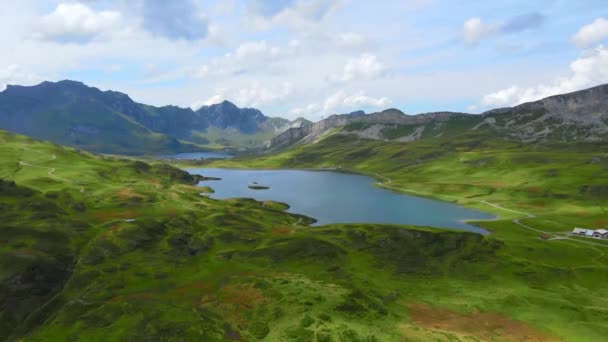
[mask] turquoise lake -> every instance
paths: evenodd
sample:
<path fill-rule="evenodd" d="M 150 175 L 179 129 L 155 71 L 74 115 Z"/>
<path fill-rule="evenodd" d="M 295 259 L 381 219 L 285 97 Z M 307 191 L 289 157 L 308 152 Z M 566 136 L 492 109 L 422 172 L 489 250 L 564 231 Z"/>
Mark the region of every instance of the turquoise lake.
<path fill-rule="evenodd" d="M 257 200 L 271 200 L 290 204 L 289 212 L 301 214 L 317 219 L 316 225 L 336 223 L 372 223 L 403 224 L 457 229 L 487 234 L 485 230 L 466 223 L 465 220 L 486 220 L 495 218 L 489 214 L 461 207 L 455 204 L 393 192 L 373 185 L 377 180 L 367 176 L 327 171 L 287 170 L 254 170 L 207 168 L 187 169 L 189 173 L 222 178 L 218 181 L 204 181 L 199 183 L 200 186 L 209 186 L 216 191 L 209 196 L 216 199 L 235 198 L 253 198 Z M 254 190 L 247 187 L 256 183 L 261 186 L 269 186 L 268 190 Z"/>

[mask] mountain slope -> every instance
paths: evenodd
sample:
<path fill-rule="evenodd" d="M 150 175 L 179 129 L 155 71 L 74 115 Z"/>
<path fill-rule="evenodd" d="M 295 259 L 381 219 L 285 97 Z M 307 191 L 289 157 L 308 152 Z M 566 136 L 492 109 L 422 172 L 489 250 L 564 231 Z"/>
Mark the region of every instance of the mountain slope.
<path fill-rule="evenodd" d="M 0 94 L 0 128 L 5 129 L 43 139 L 51 140 L 57 143 L 75 146 L 94 151 L 118 153 L 134 153 L 144 149 L 152 153 L 186 150 L 195 147 L 182 144 L 176 139 L 153 131 L 135 120 L 139 107 L 131 105 L 132 101 L 125 95 L 113 92 L 102 92 L 95 88 L 86 87 L 81 83 L 70 81 L 56 83 L 45 82 L 35 87 L 10 86 Z"/>
<path fill-rule="evenodd" d="M 102 157 L 0 131 L 0 340 L 37 341 L 95 341 L 100 340 L 305 341 L 502 340 L 551 341 L 555 340 L 600 341 L 608 332 L 605 313 L 598 308 L 606 307 L 607 256 L 601 249 L 567 240 L 542 241 L 537 234 L 517 227 L 508 218 L 474 223 L 494 232 L 490 236 L 420 227 L 370 224 L 333 225 L 309 228 L 309 218 L 285 212 L 286 204 L 240 199 L 216 200 L 200 195 L 201 188 L 191 186 L 196 177 L 167 165 L 109 157 Z M 421 175 L 433 179 L 439 170 L 430 163 L 424 173 L 416 173 L 415 158 L 433 150 L 424 140 L 409 144 L 360 139 L 352 135 L 335 135 L 317 144 L 301 146 L 294 150 L 314 149 L 291 162 L 302 166 L 311 155 L 332 152 L 334 157 L 383 173 L 388 164 L 393 168 L 389 175 L 399 187 Z M 564 201 L 566 210 L 529 223 L 544 222 L 548 229 L 562 229 L 549 220 L 568 223 L 579 217 L 590 223 L 602 216 L 580 215 L 578 202 L 539 194 L 532 200 Z M 580 163 L 589 155 L 575 152 L 545 156 L 571 161 L 557 175 L 574 165 L 589 172 L 601 165 Z M 504 149 L 498 159 L 533 152 L 499 144 L 489 146 L 484 159 Z M 463 152 L 455 157 L 443 156 L 467 167 L 483 168 L 476 155 Z M 405 169 L 394 160 L 407 161 L 411 152 L 414 163 Z M 449 145 L 455 152 L 462 148 L 461 142 Z"/>
<path fill-rule="evenodd" d="M 290 127 L 292 123 L 285 119 L 267 117 L 257 109 L 249 108 L 240 108 L 227 101 L 209 106 L 205 106 L 195 111 L 191 109 L 172 106 L 156 107 L 135 102 L 128 95 L 113 91 L 104 91 L 73 81 L 61 81 L 59 82 L 44 82 L 32 87 L 10 86 L 0 94 L 0 128 L 59 143 L 99 152 L 122 153 L 163 153 L 175 151 L 192 150 L 198 147 L 180 141 L 187 141 L 199 144 L 226 145 L 236 146 L 249 145 L 257 145 Z"/>
<path fill-rule="evenodd" d="M 269 141 L 267 147 L 273 151 L 290 146 L 296 143 L 308 143 L 332 131 L 344 134 L 354 134 L 363 138 L 391 141 L 409 142 L 425 138 L 442 137 L 453 137 L 469 132 L 484 132 L 489 135 L 515 139 L 525 142 L 552 141 L 608 141 L 608 84 L 572 93 L 549 97 L 542 100 L 523 104 L 510 108 L 495 109 L 479 115 L 448 112 L 440 112 L 415 115 L 406 115 L 395 108 L 367 115 L 335 115 L 306 127 L 290 129 Z"/>

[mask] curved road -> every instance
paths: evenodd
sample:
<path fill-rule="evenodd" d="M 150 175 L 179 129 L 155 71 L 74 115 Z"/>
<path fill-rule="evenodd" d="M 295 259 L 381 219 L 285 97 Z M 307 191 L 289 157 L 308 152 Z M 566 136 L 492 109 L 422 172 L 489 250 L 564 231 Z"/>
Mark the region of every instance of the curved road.
<path fill-rule="evenodd" d="M 387 184 L 393 183 L 391 179 L 374 172 L 366 172 L 386 181 L 384 183 L 380 182 L 376 183 L 380 186 L 387 188 L 433 197 L 443 197 L 458 200 L 466 200 L 484 204 L 502 210 L 526 216 L 518 218 L 512 220 L 513 223 L 528 230 L 547 235 L 562 240 L 567 240 L 585 244 L 604 247 L 608 248 L 608 245 L 598 243 L 590 241 L 585 241 L 561 236 L 554 233 L 540 230 L 529 226 L 521 222 L 520 220 L 537 218 L 534 214 L 529 213 L 506 208 L 496 204 L 483 200 L 475 200 L 469 199 L 448 195 L 442 195 L 419 191 L 410 189 L 391 186 Z"/>

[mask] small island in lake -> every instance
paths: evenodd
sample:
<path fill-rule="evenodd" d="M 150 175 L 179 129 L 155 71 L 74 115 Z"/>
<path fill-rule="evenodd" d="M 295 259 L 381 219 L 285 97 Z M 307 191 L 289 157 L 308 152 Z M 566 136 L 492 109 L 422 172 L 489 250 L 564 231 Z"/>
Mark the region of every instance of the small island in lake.
<path fill-rule="evenodd" d="M 271 188 L 267 186 L 257 185 L 251 185 L 247 186 L 251 189 L 256 190 L 266 190 Z"/>

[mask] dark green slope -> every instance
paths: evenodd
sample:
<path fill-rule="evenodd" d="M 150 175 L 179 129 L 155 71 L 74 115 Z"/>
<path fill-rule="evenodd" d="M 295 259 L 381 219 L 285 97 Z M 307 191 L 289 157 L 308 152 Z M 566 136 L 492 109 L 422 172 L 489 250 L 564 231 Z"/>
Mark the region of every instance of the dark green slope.
<path fill-rule="evenodd" d="M 25 87 L 11 86 L 0 94 L 0 127 L 5 129 L 61 144 L 73 146 L 97 152 L 118 153 L 164 153 L 191 150 L 195 148 L 163 134 L 153 132 L 127 115 L 138 111 L 138 107 L 128 107 L 129 100 L 125 99 L 123 94 L 112 92 L 102 92 L 95 88 L 89 88 L 78 82 L 64 81 L 56 83 L 46 82 L 34 87 Z"/>
<path fill-rule="evenodd" d="M 0 128 L 42 139 L 99 152 L 126 154 L 136 153 L 153 154 L 193 150 L 198 147 L 188 143 L 219 146 L 234 146 L 238 147 L 259 145 L 288 128 L 291 123 L 285 119 L 267 117 L 257 109 L 249 108 L 240 108 L 227 101 L 195 110 L 173 106 L 156 107 L 135 102 L 128 95 L 113 91 L 104 91 L 73 81 L 61 81 L 59 82 L 44 82 L 38 85 L 29 87 L 17 86 L 8 86 L 5 91 L 0 93 Z"/>
<path fill-rule="evenodd" d="M 489 236 L 419 227 L 360 224 L 308 228 L 307 218 L 284 212 L 285 204 L 238 199 L 220 201 L 199 195 L 201 190 L 190 185 L 197 179 L 171 166 L 94 155 L 0 131 L 0 257 L 0 339 L 32 341 L 135 341 L 156 340 L 235 341 L 380 341 L 562 340 L 597 341 L 608 333 L 605 284 L 608 279 L 605 252 L 599 248 L 566 240 L 544 241 L 506 219 L 476 223 L 494 232 Z M 367 141 L 350 156 L 381 148 L 381 142 Z M 338 136 L 331 142 L 343 155 L 352 140 Z M 376 162 L 400 152 L 394 144 Z M 294 152 L 290 157 L 305 157 L 302 151 Z M 330 147 L 322 143 L 313 154 Z"/>

